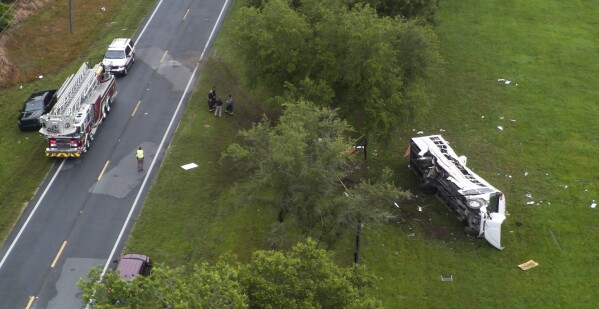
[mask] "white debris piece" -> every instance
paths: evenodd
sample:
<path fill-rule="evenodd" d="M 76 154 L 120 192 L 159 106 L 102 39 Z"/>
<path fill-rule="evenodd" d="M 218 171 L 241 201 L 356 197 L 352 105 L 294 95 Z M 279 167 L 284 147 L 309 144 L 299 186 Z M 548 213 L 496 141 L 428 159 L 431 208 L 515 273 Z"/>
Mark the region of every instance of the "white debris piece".
<path fill-rule="evenodd" d="M 37 78 L 42 79 L 45 77 L 43 75 L 38 75 L 40 76 Z"/>
<path fill-rule="evenodd" d="M 511 122 L 515 123 L 516 121 L 516 119 L 510 119 Z"/>
<path fill-rule="evenodd" d="M 183 165 L 180 167 L 186 170 L 192 169 L 198 167 L 198 165 L 194 163 L 191 163 Z"/>
<path fill-rule="evenodd" d="M 445 132 L 445 129 L 441 129 L 438 131 L 442 132 Z"/>
<path fill-rule="evenodd" d="M 528 203 L 527 201 L 527 205 L 533 205 L 536 203 L 533 201 L 529 201 Z"/>
<path fill-rule="evenodd" d="M 503 127 L 501 126 L 497 126 L 498 129 L 502 131 L 503 131 Z"/>
<path fill-rule="evenodd" d="M 509 85 L 511 82 L 512 81 L 506 80 L 505 83 L 505 85 Z"/>
<path fill-rule="evenodd" d="M 395 202 L 394 201 L 394 205 L 398 208 L 400 208 L 398 204 Z"/>
<path fill-rule="evenodd" d="M 525 171 L 524 176 L 527 176 L 528 174 L 528 172 L 526 172 Z"/>
<path fill-rule="evenodd" d="M 597 205 L 596 201 L 594 199 L 589 207 L 594 209 Z"/>
<path fill-rule="evenodd" d="M 486 117 L 483 115 L 482 114 L 481 119 L 484 119 Z"/>
<path fill-rule="evenodd" d="M 105 12 L 106 10 L 105 6 L 104 8 L 103 6 L 101 9 L 102 12 Z"/>
<path fill-rule="evenodd" d="M 568 187 L 568 185 L 563 185 L 562 187 L 565 189 L 569 188 Z"/>
<path fill-rule="evenodd" d="M 505 80 L 506 79 L 500 78 L 496 81 L 500 82 L 504 82 Z"/>
<path fill-rule="evenodd" d="M 502 120 L 506 117 L 503 116 L 500 116 L 499 119 Z"/>
<path fill-rule="evenodd" d="M 419 131 L 415 134 L 420 135 L 424 134 L 424 132 L 423 131 Z"/>
<path fill-rule="evenodd" d="M 418 206 L 418 211 L 421 212 L 422 212 L 422 207 L 420 206 Z"/>
<path fill-rule="evenodd" d="M 526 193 L 528 194 L 525 194 L 525 198 L 526 197 L 530 199 L 532 199 L 532 195 L 530 193 Z"/>

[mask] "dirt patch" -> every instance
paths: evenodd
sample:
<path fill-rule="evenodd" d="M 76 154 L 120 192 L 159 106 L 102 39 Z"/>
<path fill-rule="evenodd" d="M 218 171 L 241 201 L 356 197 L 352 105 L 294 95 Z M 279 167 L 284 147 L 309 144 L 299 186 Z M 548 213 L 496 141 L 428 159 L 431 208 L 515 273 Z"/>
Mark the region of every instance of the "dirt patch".
<path fill-rule="evenodd" d="M 19 76 L 19 72 L 13 62 L 10 58 L 6 49 L 6 44 L 8 40 L 23 21 L 32 16 L 50 2 L 50 0 L 22 0 L 12 5 L 13 20 L 10 27 L 6 29 L 0 35 L 0 87 L 4 87 L 8 86 Z"/>

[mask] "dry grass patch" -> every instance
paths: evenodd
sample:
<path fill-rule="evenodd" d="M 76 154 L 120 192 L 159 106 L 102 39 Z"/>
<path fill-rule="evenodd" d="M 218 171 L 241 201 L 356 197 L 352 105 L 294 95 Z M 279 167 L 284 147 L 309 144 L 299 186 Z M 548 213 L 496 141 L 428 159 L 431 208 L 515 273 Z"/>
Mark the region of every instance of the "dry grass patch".
<path fill-rule="evenodd" d="M 21 2 L 14 7 L 15 23 L 12 28 L 7 31 L 0 40 L 0 57 L 0 87 L 8 87 L 16 84 L 32 81 L 40 75 L 46 75 L 56 72 L 76 58 L 80 57 L 94 41 L 102 29 L 109 24 L 112 17 L 122 5 L 121 1 L 114 0 L 98 1 L 73 0 L 74 33 L 70 34 L 69 13 L 68 1 L 30 0 Z M 37 18 L 28 18 L 35 14 Z"/>

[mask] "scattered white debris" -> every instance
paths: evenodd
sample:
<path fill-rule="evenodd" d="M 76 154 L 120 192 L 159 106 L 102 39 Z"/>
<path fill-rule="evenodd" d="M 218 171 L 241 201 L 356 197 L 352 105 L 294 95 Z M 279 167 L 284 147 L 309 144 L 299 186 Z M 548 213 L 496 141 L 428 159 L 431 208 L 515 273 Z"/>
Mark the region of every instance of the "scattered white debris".
<path fill-rule="evenodd" d="M 394 201 L 394 205 L 398 208 L 400 208 L 398 204 L 395 202 Z"/>
<path fill-rule="evenodd" d="M 104 8 L 103 6 L 101 9 L 102 12 L 105 12 L 106 10 L 105 6 Z"/>
<path fill-rule="evenodd" d="M 414 237 L 415 235 L 415 233 L 411 233 L 411 234 L 406 235 L 409 237 Z"/>
<path fill-rule="evenodd" d="M 485 118 L 484 114 L 482 117 L 481 115 L 481 119 L 484 119 Z"/>
<path fill-rule="evenodd" d="M 525 194 L 525 198 L 526 197 L 530 199 L 532 199 L 532 195 L 530 193 L 526 193 L 528 194 Z"/>
<path fill-rule="evenodd" d="M 498 129 L 502 131 L 503 131 L 503 127 L 501 126 L 497 126 Z"/>
<path fill-rule="evenodd" d="M 423 131 L 419 131 L 415 134 L 420 135 L 424 134 L 424 132 Z"/>
<path fill-rule="evenodd" d="M 453 276 L 451 275 L 441 275 L 441 281 L 446 282 L 452 282 L 453 280 Z"/>
<path fill-rule="evenodd" d="M 502 120 L 506 117 L 503 116 L 500 116 L 499 119 Z"/>
<path fill-rule="evenodd" d="M 516 119 L 510 119 L 511 122 L 515 123 L 516 121 Z"/>
<path fill-rule="evenodd" d="M 40 76 L 37 78 L 42 79 L 45 77 L 43 75 L 38 75 Z"/>
<path fill-rule="evenodd" d="M 533 201 L 529 201 L 528 203 L 527 201 L 527 205 L 533 205 L 536 203 Z"/>
<path fill-rule="evenodd" d="M 566 189 L 568 188 L 568 185 L 562 185 L 563 188 Z"/>
<path fill-rule="evenodd" d="M 589 207 L 594 209 L 597 205 L 596 201 L 594 199 Z"/>
<path fill-rule="evenodd" d="M 23 89 L 23 88 L 22 84 L 19 89 Z"/>
<path fill-rule="evenodd" d="M 518 84 L 515 84 L 515 86 L 518 86 Z"/>
<path fill-rule="evenodd" d="M 506 79 L 500 78 L 496 81 L 500 82 L 504 82 L 505 80 Z"/>
<path fill-rule="evenodd" d="M 547 173 L 544 175 L 549 176 L 549 173 Z"/>
<path fill-rule="evenodd" d="M 526 172 L 525 171 L 524 176 L 527 176 L 528 174 L 528 172 Z"/>
<path fill-rule="evenodd" d="M 503 83 L 505 83 L 505 85 L 508 85 L 512 82 L 508 80 L 507 80 Z"/>
<path fill-rule="evenodd" d="M 198 165 L 194 163 L 190 163 L 188 164 L 180 166 L 185 170 L 193 169 L 194 168 L 198 167 Z"/>
<path fill-rule="evenodd" d="M 507 178 L 512 178 L 512 175 L 506 175 Z"/>
<path fill-rule="evenodd" d="M 438 131 L 442 132 L 445 132 L 445 129 L 441 129 Z"/>
<path fill-rule="evenodd" d="M 424 209 L 420 206 L 418 206 L 418 211 L 421 212 L 422 212 L 422 209 Z"/>

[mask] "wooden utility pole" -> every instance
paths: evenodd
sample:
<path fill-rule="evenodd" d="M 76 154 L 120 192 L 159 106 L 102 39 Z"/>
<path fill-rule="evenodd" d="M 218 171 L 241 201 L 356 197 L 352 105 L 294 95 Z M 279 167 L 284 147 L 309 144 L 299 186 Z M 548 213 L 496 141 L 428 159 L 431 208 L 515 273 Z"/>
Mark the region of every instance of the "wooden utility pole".
<path fill-rule="evenodd" d="M 69 0 L 69 13 L 70 29 L 70 33 L 73 34 L 74 30 L 73 19 L 72 4 L 72 0 Z"/>
<path fill-rule="evenodd" d="M 356 239 L 356 250 L 354 254 L 354 263 L 357 264 L 359 263 L 360 250 L 360 246 L 361 232 L 364 225 L 363 223 L 359 222 L 358 225 L 358 227 Z"/>

